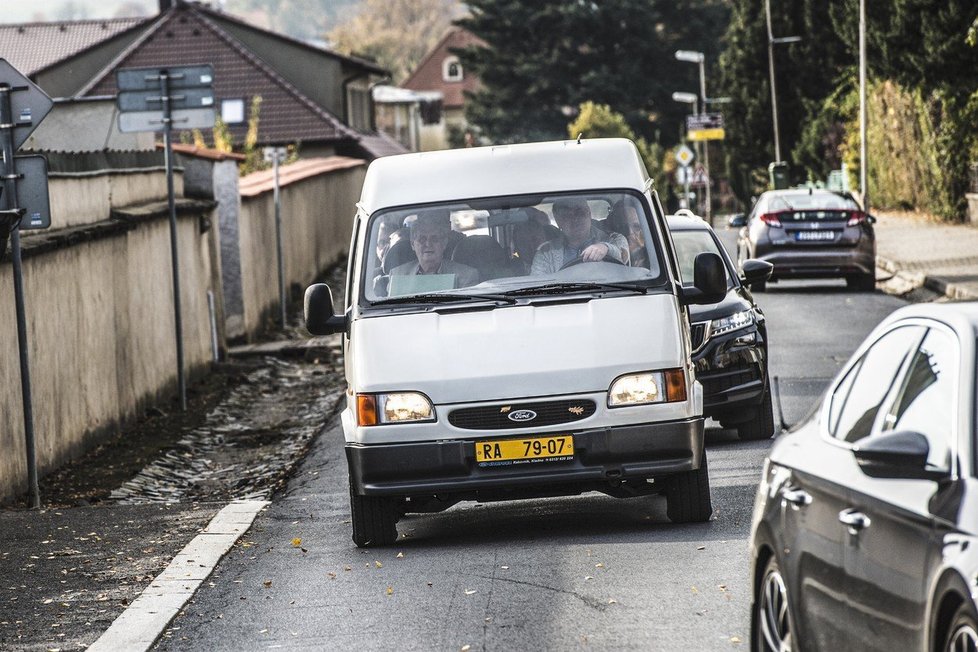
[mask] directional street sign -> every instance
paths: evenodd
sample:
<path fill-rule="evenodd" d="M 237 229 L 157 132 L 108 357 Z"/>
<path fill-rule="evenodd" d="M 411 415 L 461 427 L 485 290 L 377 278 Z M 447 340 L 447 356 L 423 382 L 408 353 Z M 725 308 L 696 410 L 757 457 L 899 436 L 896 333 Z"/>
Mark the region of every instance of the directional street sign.
<path fill-rule="evenodd" d="M 53 101 L 43 91 L 5 60 L 0 58 L 0 84 L 10 85 L 11 93 L 11 112 L 14 126 L 12 130 L 13 144 L 13 149 L 17 150 L 27 139 L 53 107 Z"/>
<path fill-rule="evenodd" d="M 675 154 L 677 161 L 683 166 L 687 166 L 691 164 L 694 158 L 694 153 L 687 145 L 680 145 Z"/>
<path fill-rule="evenodd" d="M 120 112 L 119 117 L 119 128 L 121 132 L 164 131 L 163 111 L 138 111 L 136 112 Z M 215 112 L 213 108 L 204 109 L 173 109 L 171 116 L 171 128 L 178 130 L 213 128 L 215 121 Z"/>
<path fill-rule="evenodd" d="M 21 177 L 17 180 L 16 189 L 17 207 L 27 210 L 21 221 L 19 229 L 24 230 L 46 229 L 51 226 L 47 173 L 47 162 L 44 156 L 37 155 L 14 156 L 15 173 Z"/>
<path fill-rule="evenodd" d="M 174 90 L 212 86 L 214 74 L 212 65 L 206 64 L 189 66 L 171 67 L 167 68 L 162 66 L 141 68 L 130 68 L 118 70 L 116 75 L 117 87 L 121 91 L 160 90 L 159 75 L 164 72 L 168 73 L 169 89 Z"/>
<path fill-rule="evenodd" d="M 721 140 L 725 138 L 723 115 L 719 113 L 705 113 L 703 114 L 687 116 L 686 121 L 688 138 L 692 141 Z"/>
<path fill-rule="evenodd" d="M 162 111 L 162 99 L 158 83 L 157 88 L 150 90 L 119 92 L 117 99 L 117 105 L 120 111 L 128 112 L 133 111 Z M 214 104 L 214 93 L 211 87 L 176 90 L 170 97 L 171 106 L 172 110 L 185 109 L 213 108 Z"/>

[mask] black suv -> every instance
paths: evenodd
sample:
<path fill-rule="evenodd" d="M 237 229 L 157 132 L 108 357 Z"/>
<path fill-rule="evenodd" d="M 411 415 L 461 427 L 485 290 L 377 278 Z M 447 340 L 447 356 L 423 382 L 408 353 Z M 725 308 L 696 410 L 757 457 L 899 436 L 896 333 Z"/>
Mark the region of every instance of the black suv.
<path fill-rule="evenodd" d="M 763 261 L 747 260 L 742 263 L 744 278 L 739 278 L 728 255 L 711 227 L 700 218 L 687 215 L 669 215 L 668 223 L 676 250 L 684 285 L 691 284 L 695 256 L 705 252 L 714 253 L 722 257 L 727 273 L 728 291 L 723 300 L 715 304 L 690 306 L 691 337 L 696 378 L 703 386 L 705 415 L 719 421 L 724 428 L 736 428 L 742 440 L 766 439 L 775 434 L 768 367 L 767 334 L 764 315 L 745 286 L 766 281 L 773 271 L 772 265 Z"/>

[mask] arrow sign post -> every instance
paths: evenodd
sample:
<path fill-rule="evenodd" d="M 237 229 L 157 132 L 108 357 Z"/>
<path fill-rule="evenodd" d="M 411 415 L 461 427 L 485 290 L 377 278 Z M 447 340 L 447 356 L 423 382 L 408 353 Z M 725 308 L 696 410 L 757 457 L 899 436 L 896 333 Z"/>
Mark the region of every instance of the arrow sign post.
<path fill-rule="evenodd" d="M 0 221 L 10 230 L 21 377 L 29 499 L 32 508 L 40 508 L 31 389 L 20 238 L 21 228 L 45 228 L 50 225 L 45 161 L 40 156 L 15 158 L 14 153 L 25 141 L 52 108 L 53 102 L 45 93 L 6 61 L 0 58 L 0 149 L 2 153 L 0 164 Z M 25 213 L 29 214 L 27 224 L 22 223 Z"/>
<path fill-rule="evenodd" d="M 212 128 L 215 122 L 214 97 L 212 88 L 214 72 L 210 64 L 192 66 L 136 68 L 121 69 L 115 74 L 118 90 L 119 127 L 122 132 L 163 131 L 169 209 L 178 388 L 181 410 L 186 412 L 186 386 L 185 382 L 176 213 L 175 207 L 171 129 Z"/>

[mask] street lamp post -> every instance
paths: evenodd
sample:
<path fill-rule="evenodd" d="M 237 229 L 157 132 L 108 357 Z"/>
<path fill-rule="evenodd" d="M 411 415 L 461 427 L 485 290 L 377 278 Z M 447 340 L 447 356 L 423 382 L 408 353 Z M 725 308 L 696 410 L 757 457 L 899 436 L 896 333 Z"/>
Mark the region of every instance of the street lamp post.
<path fill-rule="evenodd" d="M 800 41 L 801 37 L 797 36 L 777 38 L 773 36 L 771 21 L 770 0 L 765 0 L 765 7 L 767 26 L 770 82 L 772 105 L 772 111 L 775 153 L 776 162 L 781 163 L 781 154 L 779 137 L 778 116 L 775 81 L 774 52 L 773 48 L 775 44 L 789 43 Z"/>
<path fill-rule="evenodd" d="M 680 61 L 695 63 L 699 65 L 700 91 L 700 96 L 702 113 L 706 113 L 708 99 L 706 93 L 705 68 L 705 54 L 697 51 L 679 50 L 675 52 L 676 59 Z M 704 170 L 707 180 L 705 192 L 706 214 L 707 221 L 711 223 L 712 212 L 711 189 L 711 181 L 709 159 L 709 141 L 704 141 L 703 145 L 704 161 Z"/>

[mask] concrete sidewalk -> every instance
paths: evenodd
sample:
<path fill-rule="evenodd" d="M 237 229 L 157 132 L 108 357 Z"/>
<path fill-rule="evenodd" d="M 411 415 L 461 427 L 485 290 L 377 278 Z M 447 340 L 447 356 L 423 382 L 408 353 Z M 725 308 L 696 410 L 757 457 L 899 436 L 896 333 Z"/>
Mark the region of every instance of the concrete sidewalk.
<path fill-rule="evenodd" d="M 952 300 L 978 300 L 978 228 L 964 224 L 950 224 L 932 221 L 921 215 L 907 212 L 873 211 L 878 220 L 875 226 L 877 238 L 877 266 L 911 289 L 922 286 Z"/>

